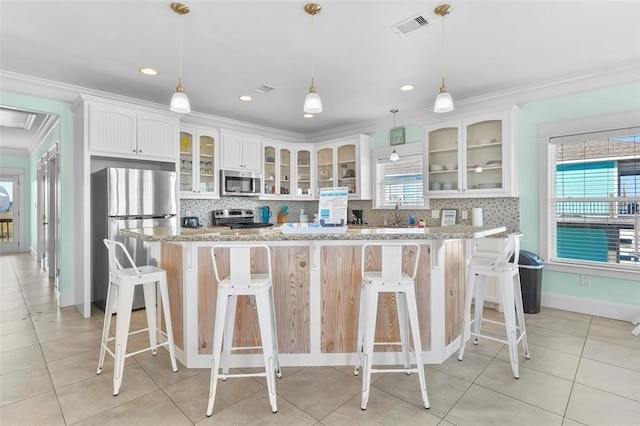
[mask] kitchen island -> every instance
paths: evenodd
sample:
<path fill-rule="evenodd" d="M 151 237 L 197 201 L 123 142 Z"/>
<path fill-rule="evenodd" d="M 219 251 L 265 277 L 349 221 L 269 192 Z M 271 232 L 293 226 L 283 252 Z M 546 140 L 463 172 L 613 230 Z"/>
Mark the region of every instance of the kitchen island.
<path fill-rule="evenodd" d="M 280 361 L 282 366 L 337 365 L 352 365 L 355 360 L 357 324 L 361 279 L 361 249 L 363 244 L 375 240 L 418 242 L 421 247 L 420 257 L 416 259 L 412 250 L 406 249 L 401 260 L 408 271 L 418 261 L 416 288 L 425 363 L 441 363 L 459 348 L 460 323 L 464 294 L 468 241 L 505 232 L 505 227 L 489 226 L 478 228 L 456 225 L 447 227 L 423 228 L 350 227 L 344 234 L 284 234 L 277 228 L 230 230 L 226 228 L 191 229 L 151 228 L 122 230 L 122 234 L 145 241 L 150 245 L 153 256 L 168 274 L 173 330 L 178 359 L 188 368 L 209 368 L 211 360 L 211 346 L 216 298 L 216 285 L 211 258 L 211 246 L 218 243 L 235 244 L 262 242 L 271 247 L 274 292 Z M 259 334 L 253 299 L 239 297 L 233 346 L 254 346 L 259 344 Z M 395 295 L 380 295 L 376 335 L 376 340 L 394 342 L 400 339 L 397 325 Z M 232 367 L 260 366 L 262 362 L 260 354 L 247 352 L 232 355 Z M 375 362 L 381 364 L 397 364 L 402 363 L 395 347 L 377 346 L 380 353 Z M 252 252 L 254 272 L 266 271 L 266 258 Z M 366 256 L 367 268 L 380 266 L 380 251 L 372 250 Z M 215 256 L 228 256 L 228 250 L 217 250 Z"/>

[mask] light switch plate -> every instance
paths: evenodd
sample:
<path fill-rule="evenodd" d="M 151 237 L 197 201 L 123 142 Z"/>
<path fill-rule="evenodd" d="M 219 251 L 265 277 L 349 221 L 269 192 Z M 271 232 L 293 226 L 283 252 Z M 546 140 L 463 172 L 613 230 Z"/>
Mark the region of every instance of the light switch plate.
<path fill-rule="evenodd" d="M 440 211 L 438 210 L 432 210 L 431 215 L 432 218 L 435 219 L 440 218 Z"/>
<path fill-rule="evenodd" d="M 468 211 L 464 210 L 462 210 L 461 213 L 461 219 L 465 220 L 468 219 Z"/>

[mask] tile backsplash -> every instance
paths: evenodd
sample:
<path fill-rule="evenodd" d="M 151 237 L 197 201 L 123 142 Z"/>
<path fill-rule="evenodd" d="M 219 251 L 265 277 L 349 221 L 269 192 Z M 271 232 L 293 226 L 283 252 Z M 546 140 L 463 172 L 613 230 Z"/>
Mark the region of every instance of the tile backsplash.
<path fill-rule="evenodd" d="M 456 224 L 471 224 L 471 208 L 483 208 L 484 224 L 506 226 L 509 232 L 519 230 L 519 199 L 515 196 L 505 198 L 444 199 L 430 199 L 430 210 L 408 210 L 402 209 L 400 213 L 401 223 L 407 224 L 412 214 L 416 221 L 425 220 L 427 226 L 440 226 L 440 219 L 432 219 L 432 210 L 457 209 Z M 215 200 L 205 199 L 181 199 L 181 216 L 197 216 L 203 226 L 212 226 L 212 218 L 211 211 L 218 209 L 252 209 L 255 213 L 256 221 L 260 220 L 259 210 L 263 206 L 269 206 L 273 214 L 271 222 L 276 223 L 277 214 L 284 205 L 288 206 L 288 222 L 298 222 L 301 210 L 311 219 L 318 210 L 318 201 L 270 200 L 259 200 L 254 198 L 236 197 L 227 197 Z M 351 209 L 362 209 L 364 222 L 373 225 L 383 225 L 386 214 L 388 223 L 392 223 L 395 219 L 393 210 L 372 209 L 370 200 L 350 200 L 348 204 L 349 210 L 349 221 L 353 220 Z M 468 219 L 462 219 L 462 211 L 468 211 Z"/>

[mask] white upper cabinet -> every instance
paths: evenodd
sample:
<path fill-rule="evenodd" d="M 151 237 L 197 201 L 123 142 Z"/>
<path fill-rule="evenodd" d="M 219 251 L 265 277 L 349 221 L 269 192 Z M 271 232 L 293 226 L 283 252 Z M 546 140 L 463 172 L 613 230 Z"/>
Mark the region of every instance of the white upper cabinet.
<path fill-rule="evenodd" d="M 316 192 L 318 196 L 321 189 L 327 187 L 347 187 L 349 198 L 358 199 L 371 199 L 371 160 L 370 137 L 365 135 L 354 136 L 316 145 Z"/>
<path fill-rule="evenodd" d="M 195 128 L 183 126 L 181 130 L 179 146 L 180 152 L 180 190 L 182 198 L 217 198 L 219 194 L 219 154 L 219 133 L 216 129 L 202 128 Z"/>
<path fill-rule="evenodd" d="M 88 109 L 88 148 L 91 153 L 98 153 L 113 156 L 132 158 L 159 159 L 173 162 L 177 160 L 177 148 L 175 142 L 178 136 L 179 126 L 179 118 L 171 113 L 157 112 L 109 100 L 91 100 L 86 101 Z"/>
<path fill-rule="evenodd" d="M 517 176 L 515 164 L 516 157 L 515 124 L 517 116 L 517 107 L 507 109 L 426 127 L 426 136 L 428 156 L 428 195 L 437 198 L 476 197 L 494 197 L 517 196 Z"/>
<path fill-rule="evenodd" d="M 261 172 L 262 150 L 262 144 L 259 138 L 228 133 L 222 133 L 222 169 L 227 170 L 252 171 Z"/>
<path fill-rule="evenodd" d="M 312 147 L 302 147 L 298 144 L 291 144 L 269 141 L 263 141 L 263 161 L 264 199 L 277 198 L 310 199 L 314 198 L 312 174 Z"/>

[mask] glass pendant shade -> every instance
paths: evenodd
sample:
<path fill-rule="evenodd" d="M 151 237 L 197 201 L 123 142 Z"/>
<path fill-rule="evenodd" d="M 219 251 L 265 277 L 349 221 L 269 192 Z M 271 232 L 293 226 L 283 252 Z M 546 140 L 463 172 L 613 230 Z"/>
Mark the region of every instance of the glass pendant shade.
<path fill-rule="evenodd" d="M 439 113 L 451 112 L 454 108 L 453 101 L 451 96 L 443 84 L 437 97 L 435 101 L 434 108 L 434 112 Z"/>
<path fill-rule="evenodd" d="M 395 149 L 395 147 L 391 154 L 389 160 L 390 158 L 390 161 L 394 162 L 399 160 L 399 155 Z"/>
<path fill-rule="evenodd" d="M 312 85 L 305 99 L 304 104 L 304 112 L 313 114 L 322 112 L 322 103 L 319 95 L 316 91 L 314 86 Z"/>
<path fill-rule="evenodd" d="M 170 110 L 174 112 L 181 113 L 191 113 L 190 103 L 182 85 L 179 85 L 176 90 L 172 97 L 170 105 Z"/>

